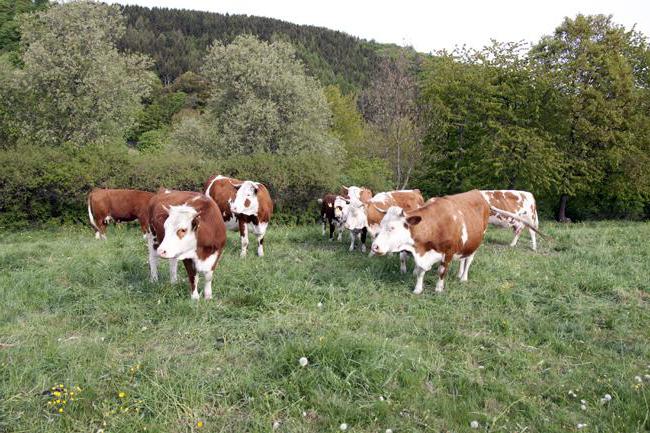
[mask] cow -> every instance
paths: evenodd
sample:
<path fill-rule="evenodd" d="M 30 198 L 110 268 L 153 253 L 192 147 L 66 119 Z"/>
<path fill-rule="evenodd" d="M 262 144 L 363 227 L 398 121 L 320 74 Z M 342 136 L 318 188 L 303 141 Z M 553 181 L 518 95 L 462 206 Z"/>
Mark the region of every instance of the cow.
<path fill-rule="evenodd" d="M 264 239 L 273 210 L 273 203 L 267 188 L 264 184 L 248 180 L 244 181 L 219 175 L 209 177 L 204 186 L 205 194 L 213 199 L 218 205 L 227 228 L 231 230 L 239 230 L 241 242 L 241 258 L 246 256 L 249 242 L 248 237 L 248 224 L 252 225 L 253 231 L 257 238 L 258 244 L 257 253 L 260 257 L 264 255 Z"/>
<path fill-rule="evenodd" d="M 343 227 L 339 218 L 335 214 L 335 206 L 337 199 L 342 199 L 342 197 L 327 192 L 322 199 L 318 199 L 318 202 L 321 206 L 320 216 L 322 224 L 322 235 L 326 236 L 326 228 L 329 224 L 329 239 L 331 242 L 334 238 L 334 232 L 337 231 L 338 235 L 336 240 L 341 241 Z"/>
<path fill-rule="evenodd" d="M 158 281 L 157 266 L 158 257 L 170 259 L 171 282 L 176 282 L 176 266 L 178 260 L 182 260 L 188 275 L 191 299 L 199 300 L 197 273 L 202 273 L 205 279 L 203 295 L 206 300 L 213 298 L 211 283 L 214 271 L 223 254 L 226 241 L 226 228 L 219 208 L 213 200 L 201 193 L 181 191 L 162 191 L 151 197 L 148 206 L 148 229 L 147 236 L 149 252 L 149 260 L 151 281 Z"/>
<path fill-rule="evenodd" d="M 532 193 L 526 191 L 508 190 L 482 190 L 481 193 L 488 203 L 496 208 L 504 210 L 519 216 L 527 220 L 536 230 L 538 227 L 538 219 L 535 199 Z M 496 213 L 491 212 L 488 223 L 500 227 L 513 229 L 515 236 L 510 245 L 512 247 L 516 246 L 519 238 L 526 225 L 515 219 Z M 536 252 L 537 246 L 535 230 L 529 228 L 532 250 Z"/>
<path fill-rule="evenodd" d="M 335 203 L 335 216 L 344 224 L 351 206 L 362 206 L 372 198 L 372 192 L 370 189 L 363 187 L 351 186 L 349 187 L 343 186 L 339 197 Z M 349 249 L 350 252 L 354 251 L 355 245 L 355 239 L 359 239 L 361 247 L 361 251 L 365 252 L 366 248 L 365 246 L 367 231 L 365 227 L 356 229 L 349 229 L 351 233 L 351 243 Z"/>
<path fill-rule="evenodd" d="M 143 234 L 147 233 L 148 225 L 148 203 L 154 194 L 150 192 L 137 190 L 125 189 L 101 189 L 95 188 L 88 194 L 87 201 L 88 214 L 91 225 L 95 231 L 95 238 L 98 239 L 106 240 L 106 231 L 107 225 L 110 221 L 119 222 L 129 222 L 138 219 Z"/>
<path fill-rule="evenodd" d="M 491 212 L 499 213 L 520 221 L 529 228 L 533 226 L 524 219 L 507 211 L 501 210 L 489 205 L 477 189 L 465 193 L 429 199 L 423 206 L 407 211 L 397 206 L 390 207 L 386 212 L 371 248 L 373 255 L 384 255 L 391 252 L 406 251 L 414 255 L 416 282 L 414 294 L 422 294 L 424 274 L 435 264 L 439 262 L 436 292 L 442 292 L 444 288 L 445 278 L 453 258 L 460 259 L 459 279 L 467 282 L 469 268 L 483 239 Z"/>
<path fill-rule="evenodd" d="M 370 233 L 373 240 L 379 230 L 379 225 L 387 209 L 392 206 L 398 206 L 404 209 L 408 210 L 416 208 L 424 204 L 424 200 L 419 190 L 399 190 L 379 193 L 374 196 L 368 201 L 364 203 L 357 202 L 356 204 L 352 202 L 349 207 L 347 216 L 344 222 L 346 228 L 353 231 L 357 231 L 363 229 Z M 400 254 L 400 258 L 401 264 L 400 268 L 402 272 L 406 272 L 406 254 Z M 365 253 L 365 243 L 362 243 L 361 251 Z M 354 250 L 352 245 L 350 251 Z"/>

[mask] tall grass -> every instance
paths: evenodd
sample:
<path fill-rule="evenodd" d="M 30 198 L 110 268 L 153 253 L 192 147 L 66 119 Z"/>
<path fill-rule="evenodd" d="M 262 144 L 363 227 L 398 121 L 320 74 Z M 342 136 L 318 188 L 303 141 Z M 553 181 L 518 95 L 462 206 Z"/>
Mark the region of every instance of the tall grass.
<path fill-rule="evenodd" d="M 238 258 L 239 242 L 234 232 L 213 281 L 214 301 L 191 302 L 184 271 L 179 272 L 179 284 L 171 285 L 163 271 L 160 284 L 149 283 L 145 242 L 135 228 L 111 227 L 108 242 L 95 241 L 89 228 L 78 227 L 0 234 L 0 432 L 265 432 L 273 430 L 289 432 L 338 431 L 342 422 L 353 432 L 471 431 L 470 421 L 479 421 L 478 431 L 519 432 L 566 432 L 586 423 L 585 431 L 612 432 L 648 431 L 650 375 L 650 223 L 608 222 L 560 226 L 547 223 L 542 227 L 555 239 L 540 241 L 540 252 L 531 252 L 523 235 L 518 248 L 509 248 L 510 232 L 491 229 L 473 264 L 467 284 L 450 277 L 444 294 L 434 295 L 435 271 L 426 276 L 424 295 L 411 295 L 415 277 L 399 274 L 398 257 L 372 258 L 321 238 L 318 227 L 270 227 L 266 240 L 267 257 Z M 308 358 L 308 366 L 299 366 L 300 357 Z M 600 404 L 606 393 L 613 399 Z"/>

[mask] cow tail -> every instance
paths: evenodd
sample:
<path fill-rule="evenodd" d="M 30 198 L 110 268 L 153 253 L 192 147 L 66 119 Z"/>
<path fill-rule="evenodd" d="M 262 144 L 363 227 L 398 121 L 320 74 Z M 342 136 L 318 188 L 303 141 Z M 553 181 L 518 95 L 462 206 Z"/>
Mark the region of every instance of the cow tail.
<path fill-rule="evenodd" d="M 90 193 L 87 200 L 87 202 L 88 214 L 91 226 L 99 233 L 101 234 L 101 232 L 96 224 L 92 210 L 91 202 L 91 198 Z"/>
<path fill-rule="evenodd" d="M 515 214 L 495 207 L 490 204 L 490 210 L 494 213 L 500 214 L 506 216 L 522 223 L 532 230 L 538 234 L 543 237 L 547 237 L 546 235 L 539 231 L 537 227 L 527 219 Z"/>

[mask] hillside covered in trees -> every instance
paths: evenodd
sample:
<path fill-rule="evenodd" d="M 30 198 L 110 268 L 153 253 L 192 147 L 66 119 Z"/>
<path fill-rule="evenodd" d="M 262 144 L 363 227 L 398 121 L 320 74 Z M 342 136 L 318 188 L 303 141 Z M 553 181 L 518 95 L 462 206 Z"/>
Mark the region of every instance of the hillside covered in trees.
<path fill-rule="evenodd" d="M 358 90 L 368 85 L 380 60 L 373 44 L 341 32 L 319 27 L 294 24 L 276 19 L 243 15 L 232 15 L 198 11 L 161 8 L 150 8 L 129 5 L 122 8 L 127 24 L 127 30 L 120 42 L 120 48 L 148 54 L 155 60 L 155 68 L 163 83 L 171 83 L 185 71 L 199 72 L 207 47 L 215 40 L 228 44 L 234 40 L 236 36 L 249 34 L 268 42 L 280 40 L 291 43 L 310 74 L 320 80 L 322 84 L 337 84 L 345 91 Z"/>

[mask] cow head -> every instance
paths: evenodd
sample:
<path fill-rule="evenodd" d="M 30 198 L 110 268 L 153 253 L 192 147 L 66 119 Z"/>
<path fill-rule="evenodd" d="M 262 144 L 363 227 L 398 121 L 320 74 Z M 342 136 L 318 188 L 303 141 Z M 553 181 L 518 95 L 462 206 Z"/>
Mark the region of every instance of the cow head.
<path fill-rule="evenodd" d="M 187 205 L 179 205 L 177 206 L 170 206 L 168 210 L 168 216 L 164 223 L 164 237 L 163 241 L 157 249 L 158 256 L 165 258 L 181 258 L 191 252 L 196 251 L 197 245 L 198 213 L 195 208 Z"/>
<path fill-rule="evenodd" d="M 253 215 L 257 215 L 259 206 L 259 201 L 257 195 L 261 184 L 251 181 L 246 181 L 240 184 L 232 184 L 237 190 L 236 196 L 234 200 L 230 202 L 230 207 L 232 212 L 238 214 Z"/>
<path fill-rule="evenodd" d="M 367 217 L 366 212 L 365 205 L 359 201 L 351 200 L 348 209 L 347 215 L 344 221 L 344 226 L 346 229 L 354 231 L 363 229 L 367 224 Z"/>
<path fill-rule="evenodd" d="M 334 202 L 334 214 L 335 218 L 339 221 L 346 221 L 349 209 L 349 205 L 350 201 L 340 196 L 337 196 Z"/>
<path fill-rule="evenodd" d="M 387 211 L 380 224 L 379 231 L 372 244 L 371 252 L 376 255 L 383 255 L 392 252 L 402 251 L 407 247 L 413 245 L 413 239 L 410 230 L 410 226 L 418 224 L 421 220 L 420 216 L 407 216 L 402 208 L 395 206 L 391 206 Z"/>

